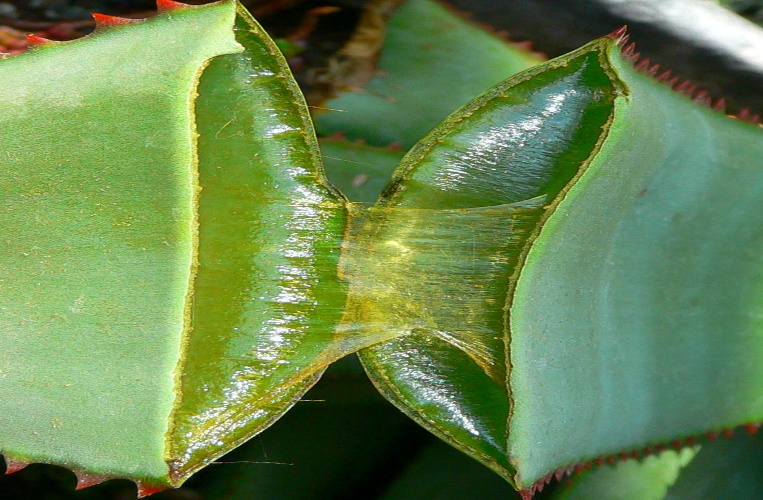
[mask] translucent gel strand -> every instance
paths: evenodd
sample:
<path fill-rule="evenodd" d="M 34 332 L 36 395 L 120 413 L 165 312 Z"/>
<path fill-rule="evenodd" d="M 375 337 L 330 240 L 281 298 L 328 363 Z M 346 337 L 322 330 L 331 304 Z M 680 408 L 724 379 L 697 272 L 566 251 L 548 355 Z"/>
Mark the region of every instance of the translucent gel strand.
<path fill-rule="evenodd" d="M 503 335 L 503 307 L 511 273 L 511 254 L 527 237 L 542 210 L 545 196 L 519 203 L 472 209 L 452 210 L 390 208 L 353 206 L 340 267 L 340 276 L 349 281 L 348 302 L 341 329 L 355 331 L 361 336 L 390 338 L 411 334 L 425 334 L 441 339 L 466 353 L 493 379 L 503 384 L 505 377 L 504 353 L 500 348 Z"/>

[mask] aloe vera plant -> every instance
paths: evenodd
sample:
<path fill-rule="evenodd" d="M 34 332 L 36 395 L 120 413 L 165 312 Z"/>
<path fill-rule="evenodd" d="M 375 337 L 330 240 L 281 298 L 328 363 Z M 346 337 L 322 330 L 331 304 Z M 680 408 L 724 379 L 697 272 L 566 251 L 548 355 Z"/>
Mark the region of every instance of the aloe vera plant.
<path fill-rule="evenodd" d="M 112 477 L 135 480 L 141 496 L 183 483 L 192 473 L 272 424 L 314 384 L 329 363 L 357 351 L 371 379 L 386 397 L 423 426 L 498 473 L 525 496 L 587 462 L 674 443 L 692 445 L 697 437 L 763 421 L 757 385 L 763 374 L 758 362 L 760 229 L 755 208 L 762 182 L 763 134 L 758 126 L 724 116 L 684 84 L 672 84 L 689 97 L 652 78 L 653 66 L 638 65 L 621 31 L 505 80 L 457 110 L 410 149 L 376 205 L 350 202 L 326 181 L 308 110 L 276 46 L 241 6 L 230 0 L 195 8 L 162 0 L 158 17 L 137 21 L 98 16 L 95 35 L 66 44 L 36 39 L 35 50 L 0 61 L 4 166 L 0 181 L 4 202 L 1 301 L 0 448 L 12 472 L 31 462 L 54 463 L 76 471 L 80 488 Z M 688 452 L 675 457 L 677 471 L 692 457 Z"/>

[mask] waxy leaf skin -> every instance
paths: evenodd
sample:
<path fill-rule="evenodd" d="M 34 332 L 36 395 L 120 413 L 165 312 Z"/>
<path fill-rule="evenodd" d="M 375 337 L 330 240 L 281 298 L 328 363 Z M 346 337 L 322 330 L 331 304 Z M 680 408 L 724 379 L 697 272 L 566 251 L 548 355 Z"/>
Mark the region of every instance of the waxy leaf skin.
<path fill-rule="evenodd" d="M 419 245 L 410 235 L 428 234 L 430 222 L 396 224 L 394 207 L 440 210 L 455 251 L 442 245 L 436 279 L 450 286 L 450 308 L 430 307 L 433 295 L 416 272 L 396 272 L 384 287 L 404 289 L 409 310 L 416 304 L 432 318 L 397 325 L 401 337 L 359 352 L 364 365 L 381 392 L 424 427 L 488 465 L 529 496 L 555 473 L 570 471 L 577 464 L 659 445 L 763 420 L 757 388 L 761 381 L 759 307 L 760 259 L 763 234 L 756 209 L 763 183 L 763 133 L 757 125 L 729 119 L 637 71 L 614 37 L 598 40 L 579 50 L 518 75 L 488 91 L 452 115 L 415 146 L 403 160 L 379 203 L 389 209 L 384 238 L 410 243 L 399 252 L 410 253 Z M 466 241 L 476 242 L 470 265 L 480 274 L 490 262 L 505 261 L 504 280 L 492 281 L 487 273 L 480 285 L 492 289 L 491 297 L 459 274 L 464 256 L 457 248 Z M 507 214 L 502 234 L 493 220 L 476 221 L 470 213 L 477 208 L 487 211 L 540 198 L 544 200 L 534 216 L 520 221 Z M 491 322 L 473 324 L 473 310 L 492 307 L 497 314 Z M 444 214 L 461 209 L 464 219 L 459 235 L 458 222 Z M 524 233 L 518 243 L 507 236 Z"/>
<path fill-rule="evenodd" d="M 343 312 L 347 286 L 336 275 L 346 217 L 345 200 L 326 183 L 306 106 L 277 48 L 243 8 L 231 0 L 195 8 L 162 0 L 158 17 L 127 25 L 102 21 L 94 35 L 74 42 L 43 44 L 26 54 L 0 60 L 0 102 L 2 233 L 0 266 L 0 450 L 14 469 L 32 461 L 63 465 L 76 471 L 83 485 L 118 476 L 135 480 L 141 495 L 183 482 L 191 473 L 271 424 L 315 382 L 328 363 L 373 341 L 349 333 L 339 338 L 336 327 Z"/>

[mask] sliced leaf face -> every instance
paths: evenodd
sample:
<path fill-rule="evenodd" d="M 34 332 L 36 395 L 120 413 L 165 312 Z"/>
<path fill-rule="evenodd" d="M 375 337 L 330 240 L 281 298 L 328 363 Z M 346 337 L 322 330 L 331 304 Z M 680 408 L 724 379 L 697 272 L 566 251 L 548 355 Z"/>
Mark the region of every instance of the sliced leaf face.
<path fill-rule="evenodd" d="M 404 289 L 407 309 L 418 307 L 434 317 L 426 327 L 412 321 L 409 334 L 359 353 L 370 376 L 388 398 L 438 436 L 468 452 L 527 492 L 555 472 L 593 459 L 761 420 L 760 400 L 748 388 L 757 386 L 763 374 L 757 359 L 759 257 L 762 234 L 753 216 L 761 185 L 761 129 L 706 109 L 637 71 L 621 55 L 615 40 L 601 39 L 580 50 L 522 74 L 486 93 L 447 119 L 407 155 L 379 203 L 388 209 L 377 243 L 405 241 L 394 262 L 415 263 L 411 248 L 430 251 L 413 238 L 422 235 L 431 243 L 430 226 L 396 222 L 396 210 L 424 209 L 441 212 L 442 234 L 450 234 L 456 252 L 440 251 L 441 274 L 452 264 L 454 283 L 464 284 L 459 292 L 438 283 L 437 290 L 449 290 L 450 309 L 439 308 L 439 297 L 413 276 L 432 276 L 418 271 L 399 272 L 379 290 Z M 539 197 L 545 199 L 534 216 L 519 221 L 507 214 L 506 224 L 516 241 L 501 233 L 503 248 L 494 240 L 496 224 L 472 219 L 472 209 L 530 202 Z M 479 241 L 472 259 L 481 287 L 458 273 L 465 257 L 457 248 L 466 241 Z M 481 329 L 469 324 L 476 302 L 487 309 L 499 301 L 489 328 Z M 502 281 L 482 270 L 494 241 L 495 260 L 506 262 Z M 504 353 L 502 380 L 485 360 L 500 359 L 495 353 Z M 456 208 L 465 217 L 460 236 L 455 219 L 446 214 Z M 728 359 L 719 372 L 707 368 Z M 488 295 L 492 301 L 471 301 Z M 437 283 L 449 280 L 436 274 Z"/>
<path fill-rule="evenodd" d="M 392 312 L 401 337 L 360 352 L 360 356 L 372 380 L 388 398 L 438 436 L 471 454 L 512 482 L 515 472 L 506 449 L 506 428 L 511 404 L 506 347 L 510 337 L 505 325 L 504 305 L 513 288 L 513 274 L 521 265 L 525 250 L 558 192 L 579 172 L 606 129 L 618 90 L 600 63 L 598 46 L 592 45 L 566 58 L 529 71 L 499 85 L 454 114 L 411 150 L 395 173 L 394 181 L 379 201 L 387 211 L 371 213 L 381 218 L 367 238 L 374 251 L 366 250 L 361 255 L 382 254 L 386 275 L 376 271 L 370 261 L 357 274 L 364 283 L 351 285 L 349 308 L 360 290 L 383 290 L 384 300 L 365 300 L 363 309 L 374 318 L 373 304 Z M 399 313 L 397 303 L 408 311 L 417 310 L 416 315 Z M 389 290 L 405 291 L 397 296 L 386 295 Z M 422 269 L 420 262 L 425 259 L 432 264 Z M 395 261 L 394 274 L 388 270 Z"/>
<path fill-rule="evenodd" d="M 180 396 L 175 404 L 171 444 L 173 473 L 179 480 L 266 427 L 288 409 L 317 379 L 326 364 L 346 353 L 330 350 L 344 303 L 346 288 L 337 277 L 337 263 L 345 219 L 344 201 L 329 188 L 323 175 L 317 146 L 303 100 L 278 49 L 244 9 L 239 7 L 235 30 L 236 38 L 247 51 L 220 57 L 211 62 L 200 79 L 196 107 L 199 153 L 199 243 L 190 332 L 185 341 L 185 354 L 179 374 Z"/>
<path fill-rule="evenodd" d="M 228 1 L 194 9 L 164 2 L 165 14 L 135 25 L 100 28 L 93 37 L 71 43 L 42 46 L 34 52 L 2 61 L 4 166 L 0 179 L 4 209 L 0 293 L 2 326 L 1 411 L 5 432 L 0 448 L 11 463 L 46 462 L 68 466 L 89 478 L 125 477 L 137 481 L 142 494 L 182 482 L 192 472 L 271 424 L 315 382 L 327 364 L 374 341 L 337 333 L 347 288 L 336 273 L 346 215 L 345 200 L 326 183 L 305 104 L 277 48 L 240 5 Z M 39 86 L 29 88 L 28 75 L 39 75 Z"/>

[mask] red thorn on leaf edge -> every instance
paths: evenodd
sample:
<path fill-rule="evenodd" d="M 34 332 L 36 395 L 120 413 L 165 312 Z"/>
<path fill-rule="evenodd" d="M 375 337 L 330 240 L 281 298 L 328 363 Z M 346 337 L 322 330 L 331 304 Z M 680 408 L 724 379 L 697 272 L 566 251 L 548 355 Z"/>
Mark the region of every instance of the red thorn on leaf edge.
<path fill-rule="evenodd" d="M 749 109 L 745 108 L 740 111 L 736 117 L 740 120 L 743 121 L 755 124 L 759 124 L 761 120 L 759 114 L 753 114 Z"/>
<path fill-rule="evenodd" d="M 6 469 L 5 474 L 12 474 L 17 472 L 23 469 L 29 465 L 29 463 L 11 458 L 6 456 L 4 459 L 6 464 Z"/>
<path fill-rule="evenodd" d="M 640 59 L 640 53 L 636 51 L 635 43 L 628 43 L 628 35 L 623 31 L 617 30 L 606 37 L 616 41 L 621 50 L 622 57 L 631 64 L 638 71 L 645 74 L 670 87 L 676 92 L 684 95 L 698 104 L 719 112 L 726 114 L 726 101 L 722 97 L 714 101 L 708 92 L 700 89 L 688 80 L 682 80 L 678 77 L 673 76 L 669 70 L 658 73 L 660 69 L 658 64 L 652 65 L 649 59 Z M 737 115 L 729 115 L 733 118 L 758 125 L 761 123 L 761 115 L 752 113 L 749 109 L 741 109 Z"/>
<path fill-rule="evenodd" d="M 712 109 L 716 110 L 725 114 L 726 112 L 726 102 L 724 98 L 718 98 L 712 106 Z"/>
<path fill-rule="evenodd" d="M 74 490 L 79 490 L 93 486 L 101 483 L 109 479 L 108 477 L 104 476 L 91 474 L 80 471 L 74 471 L 77 479 L 77 484 Z"/>
<path fill-rule="evenodd" d="M 672 74 L 670 70 L 667 70 L 663 72 L 656 76 L 656 78 L 659 82 L 666 83 L 670 81 L 672 77 Z"/>
<path fill-rule="evenodd" d="M 92 16 L 95 22 L 97 28 L 116 26 L 124 25 L 129 24 L 134 24 L 142 20 L 139 19 L 132 19 L 113 16 L 104 14 L 96 13 L 91 13 Z"/>
<path fill-rule="evenodd" d="M 162 12 L 188 8 L 190 5 L 186 4 L 172 0 L 156 0 L 157 8 L 158 11 Z"/>
<path fill-rule="evenodd" d="M 532 499 L 533 495 L 539 492 L 554 479 L 558 482 L 575 472 L 580 473 L 591 468 L 595 465 L 601 468 L 605 463 L 611 466 L 615 465 L 618 460 L 645 459 L 650 456 L 658 454 L 669 448 L 664 442 L 658 444 L 650 445 L 641 450 L 625 451 L 618 454 L 601 457 L 585 462 L 560 468 L 536 481 L 530 488 L 520 491 L 522 499 Z M 671 441 L 669 445 L 676 450 L 694 446 L 703 438 L 692 436 Z M 704 435 L 705 440 L 709 442 L 715 441 L 721 436 L 732 438 L 735 433 L 734 428 L 710 431 Z M 750 434 L 755 434 L 759 432 L 763 423 L 751 423 L 740 426 Z"/>
<path fill-rule="evenodd" d="M 644 72 L 647 71 L 650 66 L 650 60 L 645 58 L 637 62 L 635 66 L 636 70 Z"/>
<path fill-rule="evenodd" d="M 34 34 L 27 34 L 26 37 L 28 45 L 33 46 L 37 46 L 47 44 L 53 41 Z"/>
<path fill-rule="evenodd" d="M 707 91 L 699 91 L 694 97 L 694 101 L 699 104 L 708 108 L 714 109 L 712 99 L 709 95 Z"/>
<path fill-rule="evenodd" d="M 150 485 L 139 482 L 137 482 L 137 498 L 143 498 L 165 490 L 170 488 L 167 486 L 160 486 Z"/>
<path fill-rule="evenodd" d="M 607 35 L 607 38 L 614 40 L 621 44 L 625 43 L 623 40 L 624 38 L 627 39 L 627 25 L 624 25 Z"/>

